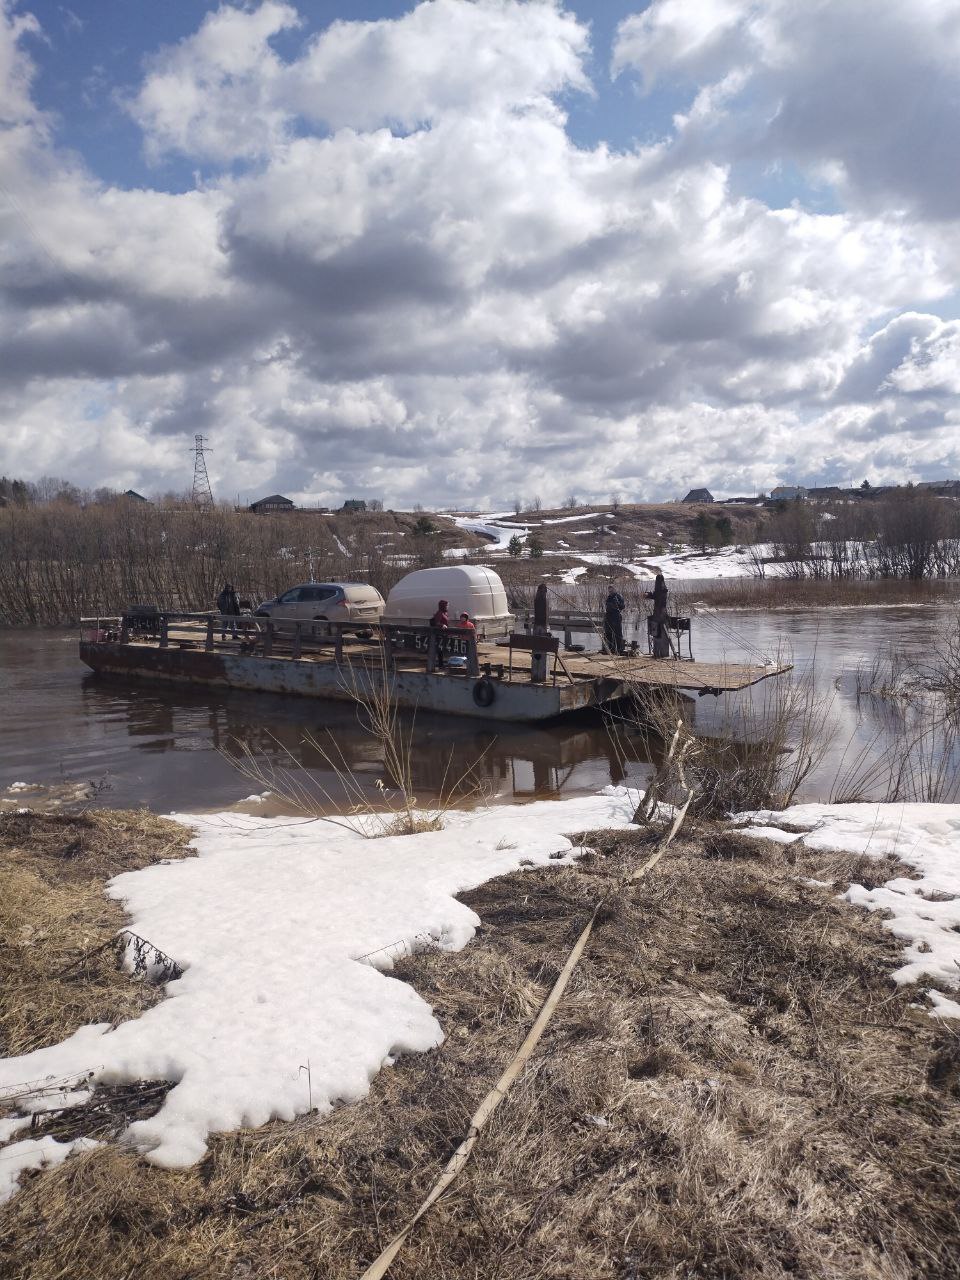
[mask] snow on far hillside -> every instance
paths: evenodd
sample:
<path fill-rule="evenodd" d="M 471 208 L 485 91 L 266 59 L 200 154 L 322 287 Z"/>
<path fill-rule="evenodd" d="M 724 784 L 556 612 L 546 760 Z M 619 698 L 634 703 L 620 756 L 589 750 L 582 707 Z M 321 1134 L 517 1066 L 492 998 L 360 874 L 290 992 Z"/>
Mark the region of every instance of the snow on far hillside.
<path fill-rule="evenodd" d="M 739 578 L 755 576 L 754 554 L 764 557 L 772 556 L 772 547 L 766 543 L 753 548 L 728 547 L 701 553 L 687 546 L 678 551 L 659 555 L 651 553 L 644 556 L 641 565 L 642 576 L 648 576 L 652 567 L 658 569 L 667 579 L 690 579 Z M 779 576 L 783 566 L 767 565 L 764 570 L 769 577 Z"/>
<path fill-rule="evenodd" d="M 460 528 L 487 538 L 491 540 L 491 544 L 483 550 L 490 552 L 506 552 L 512 537 L 519 534 L 522 541 L 529 532 L 529 526 L 517 524 L 503 524 L 494 516 L 471 517 L 463 516 L 455 516 L 452 521 Z M 466 549 L 461 554 L 467 554 Z M 457 549 L 458 555 L 461 549 Z"/>
<path fill-rule="evenodd" d="M 893 976 L 899 983 L 928 980 L 952 989 L 960 985 L 960 805 L 924 803 L 855 803 L 830 805 L 813 803 L 796 805 L 782 811 L 761 811 L 736 815 L 747 834 L 788 842 L 800 842 L 812 849 L 837 849 L 878 857 L 890 853 L 922 873 L 918 880 L 898 877 L 873 890 L 853 884 L 845 895 L 851 903 L 892 913 L 883 925 L 906 944 L 907 961 Z M 960 1016 L 960 1005 L 936 991 L 931 992 L 937 1016 Z M 784 831 L 784 826 L 804 829 L 802 833 Z"/>
<path fill-rule="evenodd" d="M 614 518 L 613 515 L 604 516 L 604 513 L 580 513 L 578 514 L 555 518 L 545 518 L 538 522 L 538 525 L 555 525 L 596 519 L 601 518 Z"/>
<path fill-rule="evenodd" d="M 458 951 L 470 941 L 480 919 L 454 895 L 524 866 L 569 862 L 577 853 L 565 833 L 629 825 L 638 797 L 623 788 L 608 788 L 600 795 L 448 814 L 443 831 L 373 840 L 331 822 L 264 818 L 234 813 L 179 818 L 194 829 L 197 857 L 154 865 L 113 879 L 108 893 L 126 903 L 131 927 L 183 967 L 183 976 L 167 985 L 165 999 L 128 1023 L 86 1025 L 61 1043 L 0 1062 L 0 1100 L 54 1078 L 60 1083 L 92 1073 L 88 1082 L 176 1081 L 157 1115 L 130 1125 L 126 1137 L 153 1162 L 166 1167 L 188 1166 L 203 1158 L 209 1133 L 262 1124 L 274 1117 L 290 1120 L 310 1107 L 305 1067 L 309 1062 L 313 1104 L 321 1113 L 365 1095 L 375 1074 L 398 1053 L 427 1051 L 444 1037 L 429 1005 L 411 986 L 388 975 L 395 957 L 422 946 Z M 60 1159 L 60 1150 L 17 1148 L 17 1160 Z"/>

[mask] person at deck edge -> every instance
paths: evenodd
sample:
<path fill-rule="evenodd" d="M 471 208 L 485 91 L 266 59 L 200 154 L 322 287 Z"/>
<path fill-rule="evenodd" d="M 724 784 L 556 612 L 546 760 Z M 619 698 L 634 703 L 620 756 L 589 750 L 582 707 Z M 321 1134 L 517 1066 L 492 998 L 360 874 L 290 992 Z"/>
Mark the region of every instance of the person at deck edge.
<path fill-rule="evenodd" d="M 429 626 L 441 630 L 449 629 L 448 600 L 440 599 L 437 610 L 430 620 Z M 438 668 L 444 667 L 444 652 L 443 641 L 438 637 L 436 645 L 437 663 Z"/>
<path fill-rule="evenodd" d="M 646 592 L 646 599 L 652 599 L 654 603 L 654 613 L 658 610 L 665 610 L 667 602 L 668 592 L 663 574 L 659 572 L 655 578 L 654 588 L 652 592 Z"/>
<path fill-rule="evenodd" d="M 611 583 L 605 603 L 604 620 L 604 639 L 603 648 L 605 652 L 620 655 L 624 654 L 625 650 L 622 621 L 622 617 L 625 606 L 624 598 L 616 589 L 615 585 Z"/>
<path fill-rule="evenodd" d="M 648 623 L 648 633 L 651 643 L 652 656 L 656 658 L 670 657 L 670 645 L 667 606 L 668 591 L 662 572 L 656 575 L 653 591 L 645 593 L 647 599 L 653 600 L 653 610 Z"/>
<path fill-rule="evenodd" d="M 240 616 L 241 609 L 238 596 L 231 583 L 226 583 L 217 598 L 216 605 L 221 616 L 221 640 L 226 640 L 226 630 L 228 626 L 234 638 L 237 638 L 237 625 L 235 621 L 223 622 L 223 616 L 234 619 Z"/>

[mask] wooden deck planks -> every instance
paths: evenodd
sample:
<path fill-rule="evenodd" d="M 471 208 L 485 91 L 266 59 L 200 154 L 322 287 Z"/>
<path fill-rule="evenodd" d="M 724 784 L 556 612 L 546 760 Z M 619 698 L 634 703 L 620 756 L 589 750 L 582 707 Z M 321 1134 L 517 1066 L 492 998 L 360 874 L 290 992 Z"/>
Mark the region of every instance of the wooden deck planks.
<path fill-rule="evenodd" d="M 790 670 L 790 664 L 764 666 L 751 664 L 691 662 L 672 659 L 655 659 L 645 655 L 626 657 L 600 654 L 561 653 L 562 664 L 574 679 L 610 679 L 648 686 L 692 690 L 706 689 L 730 692 L 738 691 Z M 478 647 L 480 662 L 507 663 L 507 649 L 482 642 Z M 526 655 L 514 652 L 514 679 L 529 679 L 529 662 Z M 558 671 L 558 682 L 566 679 L 562 671 Z"/>
<path fill-rule="evenodd" d="M 649 687 L 696 691 L 736 692 L 790 670 L 790 664 L 767 666 L 731 663 L 721 664 L 671 659 L 654 659 L 645 654 L 632 657 L 607 655 L 600 653 L 567 653 L 560 654 L 564 669 L 575 681 L 605 679 Z M 509 652 L 506 647 L 486 640 L 478 643 L 478 655 L 481 667 L 486 663 L 504 667 L 504 679 L 509 662 Z M 374 645 L 345 642 L 345 657 L 350 661 L 380 665 L 379 649 Z M 526 653 L 514 650 L 512 681 L 522 684 L 530 683 L 530 659 Z M 402 669 L 415 670 L 425 667 L 426 657 L 410 651 L 395 654 L 395 660 Z M 304 652 L 302 660 L 325 663 L 334 661 L 333 646 Z M 184 641 L 198 642 L 197 630 L 171 627 L 170 640 L 173 647 Z M 222 643 L 216 638 L 215 651 L 236 652 L 238 645 L 232 641 Z M 276 659 L 291 659 L 290 651 L 280 643 L 272 656 Z M 568 677 L 558 665 L 557 683 L 567 683 Z M 548 683 L 552 683 L 552 660 L 548 659 Z M 133 640 L 152 647 L 156 641 Z"/>

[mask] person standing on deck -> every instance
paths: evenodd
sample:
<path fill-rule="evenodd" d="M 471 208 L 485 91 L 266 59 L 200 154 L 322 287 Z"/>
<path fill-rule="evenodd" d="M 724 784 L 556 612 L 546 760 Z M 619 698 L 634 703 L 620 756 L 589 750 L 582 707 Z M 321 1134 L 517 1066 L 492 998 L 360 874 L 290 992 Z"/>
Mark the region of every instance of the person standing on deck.
<path fill-rule="evenodd" d="M 667 611 L 668 590 L 662 572 L 656 575 L 653 592 L 646 592 L 646 598 L 653 600 L 653 610 L 649 624 L 649 633 L 652 644 L 652 656 L 656 658 L 670 657 L 669 625 Z"/>
<path fill-rule="evenodd" d="M 622 617 L 625 606 L 624 598 L 616 589 L 615 584 L 611 583 L 605 603 L 603 651 L 610 654 L 623 655 L 625 651 Z"/>
<path fill-rule="evenodd" d="M 656 575 L 653 592 L 646 592 L 646 598 L 654 600 L 654 613 L 658 610 L 666 611 L 668 592 L 663 574 L 659 573 Z"/>
<path fill-rule="evenodd" d="M 448 601 L 440 599 L 437 610 L 430 620 L 430 626 L 439 630 L 447 630 L 449 626 Z M 444 661 L 443 638 L 438 636 L 436 640 L 437 666 L 444 667 Z"/>
<path fill-rule="evenodd" d="M 233 637 L 237 638 L 237 625 L 235 621 L 225 623 L 223 617 L 234 619 L 240 616 L 240 605 L 238 596 L 231 583 L 226 583 L 219 595 L 216 602 L 218 611 L 221 615 L 221 640 L 226 641 L 226 628 L 230 629 Z"/>

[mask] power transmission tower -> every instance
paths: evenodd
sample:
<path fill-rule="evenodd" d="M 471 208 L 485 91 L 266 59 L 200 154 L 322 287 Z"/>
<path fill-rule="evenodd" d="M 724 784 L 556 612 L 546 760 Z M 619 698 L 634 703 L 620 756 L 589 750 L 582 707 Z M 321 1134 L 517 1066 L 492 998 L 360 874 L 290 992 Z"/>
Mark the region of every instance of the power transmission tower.
<path fill-rule="evenodd" d="M 192 494 L 192 500 L 194 504 L 203 507 L 211 507 L 215 504 L 207 471 L 204 452 L 204 437 L 200 434 L 196 434 L 194 447 L 195 461 Z"/>

